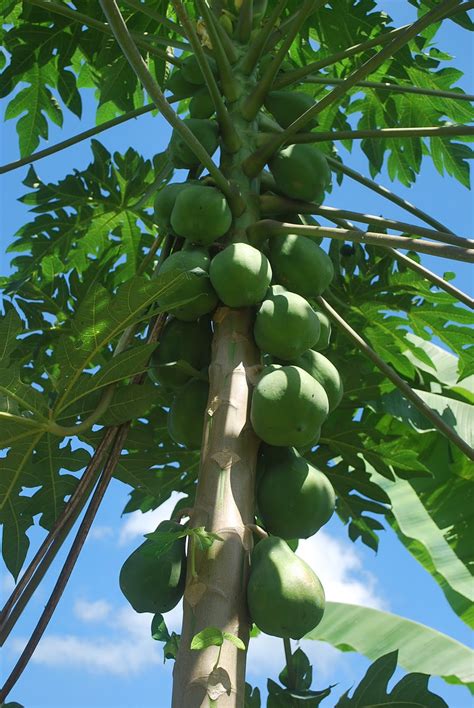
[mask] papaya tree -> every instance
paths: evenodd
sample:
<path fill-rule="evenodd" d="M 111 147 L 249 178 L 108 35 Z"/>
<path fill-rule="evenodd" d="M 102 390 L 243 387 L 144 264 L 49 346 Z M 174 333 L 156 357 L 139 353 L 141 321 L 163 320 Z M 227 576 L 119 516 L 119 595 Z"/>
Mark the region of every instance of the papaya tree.
<path fill-rule="evenodd" d="M 4 47 L 0 83 L 8 120 L 16 120 L 21 158 L 0 168 L 1 174 L 24 168 L 22 201 L 31 207 L 31 218 L 11 239 L 13 273 L 2 278 L 0 511 L 3 561 L 16 582 L 0 613 L 0 642 L 3 646 L 60 550 L 69 543 L 66 560 L 31 636 L 0 690 L 0 705 L 5 703 L 49 624 L 113 477 L 132 489 L 125 512 L 159 508 L 175 492 L 182 494 L 171 515 L 130 554 L 115 582 L 136 612 L 150 613 L 152 634 L 173 661 L 173 706 L 260 706 L 260 693 L 245 682 L 248 644 L 258 632 L 281 638 L 286 664 L 277 682 L 270 679 L 267 706 L 448 705 L 427 688 L 430 673 L 472 688 L 469 650 L 445 635 L 397 616 L 355 605 L 327 602 L 317 571 L 298 556 L 298 541 L 314 536 L 336 512 L 351 538 L 377 551 L 381 529 L 389 527 L 441 588 L 453 611 L 471 627 L 472 445 L 469 420 L 474 368 L 468 334 L 474 300 L 454 284 L 450 272 L 441 277 L 421 263 L 421 254 L 472 264 L 474 241 L 439 221 L 437 200 L 430 215 L 373 180 L 386 164 L 390 178 L 410 187 L 430 164 L 468 186 L 473 98 L 457 85 L 461 73 L 444 65 L 449 56 L 437 44 L 437 32 L 445 21 L 471 31 L 473 2 L 458 0 L 410 0 L 416 19 L 398 28 L 374 0 L 81 0 L 4 0 L 1 5 Z M 334 687 L 312 687 L 312 667 L 296 639 L 317 639 L 375 660 L 359 686 L 341 696 Z M 128 121 L 132 133 L 145 113 L 153 114 L 157 131 L 171 127 L 169 146 L 149 161 L 132 149 L 112 156 L 95 135 Z M 92 163 L 51 183 L 42 180 L 34 163 L 91 137 Z M 98 125 L 53 146 L 37 149 L 67 112 L 82 117 L 84 96 L 93 92 Z M 338 200 L 339 185 L 353 180 L 387 200 L 384 215 L 347 210 Z M 351 167 L 339 147 L 361 144 L 370 178 Z M 165 615 L 184 600 L 181 635 L 168 633 Z M 28 529 L 39 524 L 46 534 L 29 559 Z M 389 691 L 387 686 L 398 664 L 409 672 Z M 406 211 L 406 222 L 391 217 L 391 204 Z"/>

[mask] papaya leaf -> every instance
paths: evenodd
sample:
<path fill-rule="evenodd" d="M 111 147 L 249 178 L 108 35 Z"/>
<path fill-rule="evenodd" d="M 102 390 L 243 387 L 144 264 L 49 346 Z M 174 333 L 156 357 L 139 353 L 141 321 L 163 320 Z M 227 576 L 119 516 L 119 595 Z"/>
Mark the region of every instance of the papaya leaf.
<path fill-rule="evenodd" d="M 221 646 L 224 641 L 224 636 L 222 630 L 214 627 L 207 627 L 192 637 L 190 648 L 193 650 L 202 650 L 210 646 Z"/>
<path fill-rule="evenodd" d="M 249 683 L 245 682 L 245 687 L 244 708 L 261 708 L 261 700 L 260 691 L 258 687 L 252 687 Z"/>
<path fill-rule="evenodd" d="M 161 641 L 165 642 L 169 641 L 170 637 L 164 618 L 161 614 L 158 613 L 153 616 L 151 627 L 151 634 L 153 639 L 157 641 Z"/>
<path fill-rule="evenodd" d="M 179 648 L 180 636 L 173 631 L 163 647 L 164 661 L 171 659 L 175 660 L 177 656 Z"/>
<path fill-rule="evenodd" d="M 465 685 L 474 692 L 473 653 L 471 649 L 442 633 L 421 624 L 387 612 L 357 605 L 333 602 L 328 602 L 322 622 L 316 628 L 306 635 L 304 639 L 312 639 L 326 642 L 343 651 L 356 651 L 373 660 L 386 653 L 398 650 L 398 663 L 406 670 L 441 677 L 448 683 Z"/>
<path fill-rule="evenodd" d="M 350 699 L 347 691 L 336 704 L 336 708 L 362 708 L 368 706 L 392 706 L 396 708 L 403 706 L 407 708 L 449 708 L 444 700 L 429 691 L 427 687 L 429 676 L 418 673 L 406 674 L 388 694 L 388 683 L 396 670 L 398 652 L 394 651 L 379 658 L 370 666 L 361 682 L 354 690 L 353 694 Z"/>

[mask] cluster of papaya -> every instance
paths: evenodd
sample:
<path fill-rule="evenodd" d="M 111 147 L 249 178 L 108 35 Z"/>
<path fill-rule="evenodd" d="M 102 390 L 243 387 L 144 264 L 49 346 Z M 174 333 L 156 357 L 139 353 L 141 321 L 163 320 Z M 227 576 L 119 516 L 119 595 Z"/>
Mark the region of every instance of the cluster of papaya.
<path fill-rule="evenodd" d="M 168 430 L 173 441 L 190 449 L 200 449 L 209 391 L 207 371 L 210 362 L 213 331 L 211 314 L 219 303 L 231 308 L 254 308 L 254 340 L 261 353 L 262 369 L 252 395 L 250 418 L 254 431 L 262 442 L 257 473 L 257 520 L 268 536 L 257 542 L 252 557 L 247 596 L 251 618 L 263 632 L 280 637 L 299 639 L 316 626 L 324 613 L 324 591 L 314 571 L 292 551 L 298 540 L 312 536 L 330 519 L 335 507 L 335 493 L 327 477 L 302 456 L 317 444 L 325 418 L 340 402 L 344 391 L 338 370 L 322 352 L 329 346 L 331 330 L 328 318 L 314 306 L 314 299 L 326 290 L 334 275 L 332 260 L 314 239 L 294 234 L 273 235 L 256 245 L 234 239 L 232 211 L 226 198 L 210 179 L 189 178 L 186 182 L 172 183 L 159 190 L 155 202 L 155 219 L 160 229 L 179 238 L 180 249 L 172 252 L 162 264 L 160 273 L 185 273 L 179 299 L 166 293 L 157 302 L 169 315 L 153 357 L 150 374 L 154 382 L 174 393 L 168 416 Z M 320 205 L 330 184 L 330 171 L 323 153 L 309 144 L 293 144 L 279 150 L 270 160 L 260 179 L 260 191 Z M 189 99 L 189 117 L 183 121 L 211 156 L 219 146 L 219 132 L 213 106 L 195 58 L 190 56 L 171 74 L 167 86 L 177 98 Z M 145 605 L 133 596 L 137 589 L 126 566 L 136 568 L 138 578 L 151 557 L 146 541 L 127 561 L 120 576 L 123 591 L 137 611 L 160 612 L 182 594 L 184 546 L 175 545 L 176 564 L 161 556 L 145 582 L 154 582 L 157 590 Z M 265 120 L 286 127 L 308 109 L 313 100 L 303 93 L 274 91 L 267 94 Z M 175 169 L 188 168 L 193 176 L 199 173 L 199 161 L 178 132 L 173 132 L 168 152 Z M 169 592 L 160 585 L 169 581 Z"/>

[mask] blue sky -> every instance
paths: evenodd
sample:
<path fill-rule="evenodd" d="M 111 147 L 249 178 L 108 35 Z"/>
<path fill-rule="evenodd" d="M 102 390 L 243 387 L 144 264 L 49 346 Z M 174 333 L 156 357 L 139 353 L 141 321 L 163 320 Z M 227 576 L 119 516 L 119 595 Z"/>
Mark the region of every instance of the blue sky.
<path fill-rule="evenodd" d="M 171 662 L 163 666 L 160 646 L 149 638 L 150 615 L 136 615 L 127 605 L 118 588 L 118 573 L 126 557 L 173 507 L 168 504 L 157 513 L 120 516 L 130 490 L 117 481 L 110 488 L 66 592 L 36 654 L 9 698 L 32 708 L 164 708 L 170 704 Z M 333 519 L 319 534 L 301 545 L 301 553 L 313 566 L 324 584 L 328 598 L 384 608 L 441 630 L 467 644 L 472 640 L 466 626 L 454 616 L 439 588 L 403 548 L 389 529 L 383 534 L 377 556 L 359 543 L 351 544 L 339 519 Z M 443 179 L 426 163 L 420 183 L 410 189 L 394 186 L 396 192 L 442 220 L 462 236 L 473 232 L 473 199 L 467 190 L 449 178 Z M 302 646 L 314 663 L 315 685 L 318 689 L 337 682 L 336 697 L 360 680 L 369 662 L 357 655 L 343 654 L 323 644 L 303 641 Z M 145 116 L 98 137 L 109 150 L 123 152 L 130 146 L 149 158 L 166 146 L 170 133 L 162 119 Z M 26 221 L 26 208 L 16 200 L 25 191 L 21 183 L 27 167 L 2 177 L 1 191 L 2 225 L 0 240 L 0 273 L 8 272 L 8 257 L 3 253 L 17 228 Z M 409 220 L 406 213 L 347 179 L 341 188 L 335 187 L 326 204 Z M 250 645 L 248 681 L 263 688 L 267 677 L 276 678 L 284 663 L 282 641 L 261 637 Z M 3 651 L 2 676 L 9 671 L 43 607 L 59 567 L 60 557 Z M 38 162 L 36 168 L 42 180 L 55 181 L 68 173 L 72 166 L 83 169 L 91 159 L 90 145 L 86 142 Z M 440 46 L 455 55 L 454 65 L 468 72 L 473 63 L 471 39 L 453 23 L 448 21 L 440 34 Z M 466 265 L 425 256 L 424 263 L 438 274 L 450 269 L 457 273 L 456 283 L 461 289 L 473 291 Z M 436 678 L 429 684 L 454 708 L 466 708 L 472 704 L 466 689 L 448 686 Z M 94 124 L 93 114 L 86 111 L 82 122 L 67 114 L 62 132 L 50 126 L 50 144 L 81 131 Z M 18 158 L 17 138 L 12 121 L 2 128 L 1 163 Z M 414 17 L 414 9 L 404 0 L 377 3 L 401 24 Z M 367 175 L 366 160 L 355 147 L 349 163 Z M 6 572 L 1 572 L 1 592 L 4 599 L 12 583 Z M 169 626 L 179 632 L 179 613 L 173 610 L 167 617 Z M 36 548 L 42 537 L 42 530 L 31 533 L 32 546 Z M 466 77 L 461 85 L 472 93 L 474 87 Z M 378 181 L 391 187 L 386 173 Z M 335 705 L 329 698 L 322 705 Z"/>

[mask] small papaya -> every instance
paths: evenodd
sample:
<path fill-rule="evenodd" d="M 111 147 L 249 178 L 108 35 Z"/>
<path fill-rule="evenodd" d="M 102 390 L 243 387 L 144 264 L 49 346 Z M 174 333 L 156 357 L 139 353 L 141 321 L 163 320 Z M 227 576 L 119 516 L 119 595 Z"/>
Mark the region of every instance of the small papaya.
<path fill-rule="evenodd" d="M 121 591 L 136 612 L 163 613 L 175 608 L 184 593 L 186 570 L 185 537 L 176 539 L 168 549 L 158 556 L 153 555 L 154 542 L 149 538 L 137 548 L 127 559 L 121 569 L 119 579 Z M 167 533 L 182 530 L 180 524 L 172 521 L 162 521 L 155 530 Z"/>
<path fill-rule="evenodd" d="M 196 56 L 193 54 L 184 59 L 180 67 L 183 77 L 186 81 L 193 85 L 204 85 L 205 80 L 198 62 Z M 217 66 L 215 60 L 211 57 L 207 57 L 209 65 L 213 74 L 217 76 Z"/>
<path fill-rule="evenodd" d="M 154 201 L 154 214 L 155 220 L 159 227 L 164 230 L 168 230 L 170 227 L 170 221 L 171 213 L 175 203 L 177 195 L 184 189 L 190 186 L 190 182 L 184 182 L 180 183 L 170 183 L 163 187 L 157 194 Z"/>
<path fill-rule="evenodd" d="M 256 304 L 262 301 L 270 283 L 272 275 L 270 264 L 265 255 L 255 248 L 245 243 L 235 243 L 228 246 L 211 260 L 210 275 L 211 282 L 221 301 L 229 307 L 244 307 Z"/>
<path fill-rule="evenodd" d="M 332 362 L 319 352 L 310 349 L 295 360 L 295 364 L 306 371 L 321 384 L 326 392 L 328 399 L 330 412 L 336 408 L 341 402 L 343 395 L 343 384 L 339 372 Z"/>
<path fill-rule="evenodd" d="M 194 94 L 189 103 L 189 113 L 192 118 L 203 119 L 208 119 L 212 117 L 215 112 L 215 106 L 207 88 L 202 88 Z"/>
<path fill-rule="evenodd" d="M 177 443 L 183 445 L 191 450 L 200 449 L 204 423 L 204 416 L 208 400 L 209 386 L 207 382 L 197 379 L 193 379 L 177 391 L 168 415 L 168 431 L 171 438 Z"/>
<path fill-rule="evenodd" d="M 266 108 L 273 116 L 282 128 L 286 128 L 304 113 L 314 105 L 314 99 L 308 94 L 297 91 L 272 91 L 268 93 L 264 104 Z M 315 118 L 304 127 L 304 130 L 309 131 L 313 129 L 318 123 Z"/>
<path fill-rule="evenodd" d="M 331 517 L 335 508 L 335 495 L 333 487 L 325 474 L 312 465 L 293 448 L 271 447 L 264 445 L 261 450 L 258 465 L 264 469 L 258 474 L 257 502 L 258 509 L 266 530 L 270 533 L 285 539 L 308 538 L 318 531 Z"/>
<path fill-rule="evenodd" d="M 185 79 L 181 70 L 176 68 L 169 77 L 166 83 L 166 88 L 172 92 L 174 98 L 181 100 L 192 96 L 198 88 L 196 85 L 191 83 Z"/>
<path fill-rule="evenodd" d="M 253 429 L 260 439 L 270 445 L 281 447 L 301 447 L 310 443 L 314 436 L 314 432 L 320 427 L 328 415 L 329 407 L 327 395 L 322 386 L 304 370 L 294 365 L 277 367 L 272 366 L 264 369 L 262 375 L 253 391 L 250 416 Z"/>
<path fill-rule="evenodd" d="M 323 617 L 325 606 L 325 597 L 323 588 L 317 576 L 307 563 L 297 556 L 290 548 L 286 541 L 276 536 L 270 536 L 257 543 L 252 553 L 250 573 L 247 589 L 247 602 L 251 618 L 260 630 L 270 635 L 285 638 L 300 639 L 317 626 Z"/>
<path fill-rule="evenodd" d="M 323 200 L 325 191 L 330 186 L 331 178 L 331 172 L 323 153 L 311 144 L 293 144 L 279 151 L 269 162 L 269 168 L 280 191 L 287 197 L 320 204 Z"/>
<path fill-rule="evenodd" d="M 192 378 L 192 374 L 176 364 L 181 361 L 188 364 L 198 371 L 209 365 L 211 353 L 212 332 L 209 317 L 205 316 L 194 322 L 184 322 L 174 318 L 168 320 L 160 336 L 158 346 L 152 355 L 149 373 L 151 380 L 167 388 L 177 388 L 183 385 Z"/>
<path fill-rule="evenodd" d="M 312 348 L 317 351 L 320 351 L 328 348 L 329 346 L 331 334 L 331 324 L 329 319 L 327 315 L 319 310 L 315 310 L 315 311 L 320 323 L 320 334 L 319 338 Z"/>
<path fill-rule="evenodd" d="M 180 191 L 177 196 L 171 213 L 170 222 L 175 233 L 195 244 L 208 246 L 227 232 L 232 224 L 232 214 L 225 196 L 215 187 L 200 185 L 196 185 Z"/>
<path fill-rule="evenodd" d="M 319 321 L 314 311 L 306 299 L 295 293 L 287 291 L 282 292 L 271 287 L 256 315 L 254 330 L 255 341 L 261 350 L 284 360 L 290 360 L 300 355 L 309 348 L 318 340 L 320 332 Z"/>
<path fill-rule="evenodd" d="M 188 118 L 182 122 L 188 127 L 211 157 L 218 147 L 218 127 L 216 121 L 194 118 Z M 191 169 L 199 165 L 199 159 L 189 147 L 179 132 L 174 128 L 169 145 L 169 153 L 171 161 L 176 168 L 182 168 Z"/>
<path fill-rule="evenodd" d="M 160 270 L 160 274 L 170 273 L 174 271 L 178 274 L 187 272 L 187 278 L 183 281 L 179 294 L 175 292 L 168 294 L 166 292 L 158 297 L 158 304 L 178 319 L 184 321 L 194 321 L 203 315 L 212 311 L 217 304 L 218 299 L 210 281 L 208 274 L 210 263 L 209 255 L 202 249 L 193 248 L 188 250 L 182 250 L 171 255 L 165 260 Z"/>
<path fill-rule="evenodd" d="M 288 289 L 304 297 L 315 297 L 323 292 L 331 282 L 334 276 L 334 268 L 331 260 L 324 250 L 313 240 L 305 236 L 291 234 L 273 235 L 269 241 L 269 256 L 275 278 Z"/>

